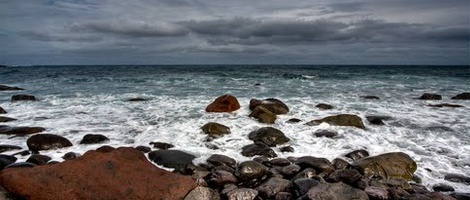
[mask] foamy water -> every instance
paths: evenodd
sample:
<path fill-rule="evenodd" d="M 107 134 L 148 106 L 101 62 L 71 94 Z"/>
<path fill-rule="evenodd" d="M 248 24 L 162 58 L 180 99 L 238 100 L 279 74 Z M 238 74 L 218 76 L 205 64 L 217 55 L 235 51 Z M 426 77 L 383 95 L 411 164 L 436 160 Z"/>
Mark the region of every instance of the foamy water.
<path fill-rule="evenodd" d="M 6 116 L 19 119 L 1 125 L 22 126 L 40 126 L 48 129 L 44 132 L 64 136 L 73 143 L 73 147 L 41 152 L 59 161 L 64 154 L 71 151 L 83 154 L 88 150 L 95 149 L 104 144 L 80 145 L 80 141 L 85 134 L 103 134 L 111 140 L 105 144 L 113 146 L 132 146 L 147 145 L 153 141 L 167 142 L 175 145 L 175 149 L 187 151 L 197 156 L 196 162 L 202 162 L 213 153 L 224 154 L 240 161 L 252 159 L 240 155 L 241 147 L 253 143 L 246 136 L 252 131 L 265 126 L 272 126 L 284 132 L 291 140 L 288 144 L 296 150 L 292 153 L 281 153 L 278 147 L 273 148 L 280 157 L 308 155 L 333 159 L 353 150 L 366 149 L 371 155 L 399 151 L 409 154 L 418 164 L 417 174 L 429 188 L 436 183 L 445 183 L 451 185 L 459 192 L 470 192 L 466 185 L 444 181 L 444 174 L 451 173 L 470 175 L 470 101 L 450 100 L 457 94 L 470 91 L 470 73 L 468 68 L 436 67 L 424 68 L 372 66 L 366 67 L 272 67 L 267 66 L 227 67 L 183 66 L 153 67 L 42 67 L 0 68 L 0 84 L 24 87 L 25 91 L 0 91 L 0 106 L 9 112 Z M 291 111 L 285 115 L 280 115 L 274 125 L 262 124 L 249 117 L 248 105 L 251 98 L 271 98 L 278 98 L 287 104 Z M 318 126 L 305 126 L 304 122 L 342 113 L 355 114 L 363 118 L 367 130 L 350 127 L 332 126 L 324 123 Z M 234 113 L 205 113 L 205 107 L 219 96 L 228 93 L 237 97 L 242 108 Z M 199 128 L 209 122 L 221 123 L 231 128 L 232 133 L 209 143 L 220 147 L 216 151 L 206 147 L 205 136 Z M 370 125 L 364 118 L 368 115 L 381 115 L 393 117 L 383 126 Z M 0 135 L 1 144 L 20 145 L 26 149 L 26 137 L 15 137 Z M 10 96 L 21 93 L 34 94 L 40 101 L 11 103 Z M 422 101 L 413 99 L 426 92 L 434 92 L 444 96 L 442 101 Z M 336 130 L 339 134 L 338 138 L 317 138 L 312 135 L 318 129 Z M 462 108 L 432 108 L 426 104 L 451 103 L 466 106 Z M 328 103 L 336 108 L 323 112 L 314 107 L 319 103 Z M 381 100 L 366 100 L 359 97 L 365 95 L 377 95 Z M 297 124 L 284 123 L 291 118 L 298 118 L 304 121 Z M 149 100 L 141 102 L 130 102 L 126 100 L 137 97 Z M 25 161 L 27 156 L 19 158 Z"/>

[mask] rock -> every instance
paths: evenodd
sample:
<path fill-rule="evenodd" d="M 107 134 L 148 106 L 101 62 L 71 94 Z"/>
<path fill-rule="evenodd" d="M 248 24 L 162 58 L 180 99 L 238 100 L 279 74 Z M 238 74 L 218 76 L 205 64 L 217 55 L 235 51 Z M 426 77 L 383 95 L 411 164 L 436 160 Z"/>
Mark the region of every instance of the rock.
<path fill-rule="evenodd" d="M 210 156 L 206 161 L 211 164 L 215 166 L 220 166 L 224 165 L 229 167 L 234 168 L 236 167 L 236 162 L 234 159 L 224 155 L 218 154 L 214 154 Z"/>
<path fill-rule="evenodd" d="M 182 151 L 176 150 L 159 150 L 155 151 L 151 151 L 148 155 L 149 159 L 157 164 L 170 168 L 176 168 L 180 169 L 185 167 L 189 164 L 193 164 L 193 159 L 196 158 L 195 156 Z"/>
<path fill-rule="evenodd" d="M 287 146 L 279 148 L 280 151 L 283 152 L 294 152 L 294 148 L 290 146 Z"/>
<path fill-rule="evenodd" d="M 16 121 L 18 119 L 13 118 L 0 116 L 0 123 L 8 122 L 12 121 Z"/>
<path fill-rule="evenodd" d="M 277 157 L 277 155 L 270 147 L 263 143 L 259 142 L 258 143 L 247 145 L 243 147 L 242 146 L 242 150 L 241 154 L 244 156 L 248 157 L 252 157 L 256 155 L 260 155 L 268 157 Z"/>
<path fill-rule="evenodd" d="M 164 150 L 171 148 L 175 147 L 174 146 L 174 145 L 168 143 L 160 142 L 151 142 L 148 144 L 153 145 L 154 148 L 156 148 Z"/>
<path fill-rule="evenodd" d="M 359 96 L 364 99 L 368 99 L 379 100 L 380 98 L 376 96 L 368 95 L 364 96 Z"/>
<path fill-rule="evenodd" d="M 282 192 L 286 192 L 290 190 L 293 186 L 293 183 L 290 181 L 285 179 L 272 177 L 268 180 L 257 187 L 256 189 L 259 192 L 260 196 L 266 199 L 274 197 L 277 193 Z"/>
<path fill-rule="evenodd" d="M 367 200 L 369 199 L 367 194 L 363 191 L 352 187 L 341 182 L 337 183 L 322 183 L 312 188 L 308 191 L 308 197 L 313 200 L 322 200 L 326 199 L 337 200 L 348 200 L 352 199 L 357 200 Z"/>
<path fill-rule="evenodd" d="M 11 98 L 12 103 L 13 102 L 20 101 L 36 101 L 36 100 L 35 96 L 31 95 L 21 94 L 17 95 L 13 95 Z"/>
<path fill-rule="evenodd" d="M 8 86 L 4 85 L 0 85 L 0 91 L 13 90 L 25 90 L 23 88 L 15 87 Z"/>
<path fill-rule="evenodd" d="M 239 188 L 241 189 L 236 189 L 231 191 L 227 193 L 227 196 L 228 200 L 254 200 L 258 195 L 258 191 L 253 189 L 247 188 Z"/>
<path fill-rule="evenodd" d="M 314 120 L 308 123 L 310 125 L 317 123 L 318 124 L 325 122 L 333 125 L 342 126 L 351 126 L 356 127 L 361 129 L 365 129 L 365 127 L 360 117 L 356 115 L 346 114 L 341 114 L 339 115 L 331 116 L 323 118 L 324 119 Z"/>
<path fill-rule="evenodd" d="M 286 123 L 293 124 L 301 122 L 303 120 L 296 118 L 292 118 L 288 120 L 284 123 Z"/>
<path fill-rule="evenodd" d="M 330 174 L 326 180 L 326 181 L 331 182 L 342 182 L 352 186 L 358 181 L 362 178 L 362 176 L 357 170 L 353 169 L 343 169 L 341 170 L 337 170 Z"/>
<path fill-rule="evenodd" d="M 6 155 L 0 154 L 0 171 L 6 167 L 16 162 L 17 158 L 13 156 Z"/>
<path fill-rule="evenodd" d="M 334 108 L 333 106 L 328 104 L 322 103 L 318 104 L 314 107 L 321 109 L 319 110 L 329 110 Z"/>
<path fill-rule="evenodd" d="M 259 122 L 264 123 L 270 124 L 274 124 L 277 118 L 276 114 L 273 113 L 267 109 L 261 106 L 257 106 L 250 114 L 249 117 L 252 117 L 258 120 Z"/>
<path fill-rule="evenodd" d="M 352 166 L 367 178 L 374 177 L 380 177 L 384 179 L 393 178 L 403 178 L 407 180 L 411 180 L 413 178 L 413 174 L 417 168 L 416 162 L 408 155 L 404 153 L 400 152 L 393 152 L 375 156 L 363 158 L 352 163 Z"/>
<path fill-rule="evenodd" d="M 20 197 L 31 199 L 183 199 L 196 185 L 194 181 L 189 177 L 174 174 L 158 168 L 149 162 L 141 152 L 129 147 L 122 147 L 107 153 L 93 151 L 89 151 L 79 158 L 52 165 L 44 165 L 26 169 L 6 169 L 1 172 L 0 177 L 0 183 L 8 191 Z"/>
<path fill-rule="evenodd" d="M 248 135 L 249 139 L 250 139 L 256 142 L 261 142 L 271 147 L 281 144 L 287 143 L 287 142 L 291 140 L 285 136 L 283 132 L 277 129 L 270 127 L 264 127 L 257 130 L 253 131 Z"/>
<path fill-rule="evenodd" d="M 115 148 L 111 146 L 107 145 L 104 145 L 96 149 L 96 151 L 104 153 L 110 152 L 114 150 L 115 150 Z"/>
<path fill-rule="evenodd" d="M 102 143 L 109 140 L 106 136 L 99 134 L 86 134 L 82 139 L 80 142 L 80 144 L 93 144 Z"/>
<path fill-rule="evenodd" d="M 220 200 L 220 196 L 218 192 L 215 191 L 210 188 L 200 186 L 195 188 L 182 200 Z"/>
<path fill-rule="evenodd" d="M 451 98 L 451 99 L 460 100 L 470 100 L 470 93 L 462 93 L 460 94 L 459 94 Z"/>
<path fill-rule="evenodd" d="M 320 184 L 319 181 L 316 180 L 311 178 L 299 178 L 301 179 L 297 179 L 293 182 L 297 196 L 303 196 L 312 188 Z"/>
<path fill-rule="evenodd" d="M 345 157 L 352 159 L 354 161 L 358 160 L 362 158 L 368 157 L 369 155 L 369 153 L 365 150 L 361 149 L 359 150 L 355 150 L 351 152 L 346 154 Z"/>
<path fill-rule="evenodd" d="M 462 183 L 468 185 L 470 185 L 470 177 L 464 175 L 456 174 L 447 174 L 444 176 L 444 180 L 450 181 L 451 182 Z"/>
<path fill-rule="evenodd" d="M 389 193 L 386 189 L 379 187 L 374 186 L 370 186 L 366 188 L 365 187 L 364 193 L 365 191 L 370 198 L 370 199 L 377 200 L 385 200 L 389 199 Z"/>
<path fill-rule="evenodd" d="M 61 157 L 65 160 L 69 160 L 77 158 L 81 156 L 80 154 L 73 152 L 69 152 L 65 154 L 63 154 L 65 155 Z"/>
<path fill-rule="evenodd" d="M 330 161 L 324 158 L 318 158 L 310 156 L 305 156 L 298 158 L 295 162 L 295 163 L 303 168 L 308 168 L 310 167 L 314 169 L 319 172 L 333 173 L 331 172 L 335 171 L 335 169 L 333 165 L 332 165 Z"/>
<path fill-rule="evenodd" d="M 216 187 L 222 186 L 228 184 L 235 184 L 239 181 L 238 180 L 235 176 L 235 175 L 227 171 L 223 170 L 217 170 L 213 173 L 212 173 L 209 179 L 208 183 Z"/>
<path fill-rule="evenodd" d="M 316 131 L 315 130 L 314 135 L 317 137 L 323 137 L 332 138 L 337 136 L 338 134 L 337 132 L 333 131 L 326 130 L 322 129 L 320 129 Z"/>
<path fill-rule="evenodd" d="M 238 110 L 240 107 L 240 105 L 236 97 L 235 97 L 231 95 L 223 95 L 214 100 L 214 102 L 213 102 L 206 107 L 206 112 L 232 112 Z"/>
<path fill-rule="evenodd" d="M 469 200 L 470 198 L 470 193 L 452 193 L 451 196 L 452 197 L 458 200 Z"/>
<path fill-rule="evenodd" d="M 0 114 L 6 114 L 8 112 L 6 111 L 5 111 L 1 106 L 0 109 Z"/>
<path fill-rule="evenodd" d="M 346 161 L 340 158 L 334 158 L 336 159 L 332 160 L 332 163 L 335 168 L 335 169 L 339 170 L 341 169 L 345 169 L 351 165 Z"/>
<path fill-rule="evenodd" d="M 441 192 L 448 192 L 455 191 L 455 190 L 452 186 L 445 184 L 442 183 L 438 184 L 433 185 L 433 187 L 432 187 L 434 191 Z"/>
<path fill-rule="evenodd" d="M 135 149 L 141 151 L 143 153 L 147 153 L 151 151 L 151 148 L 147 146 L 143 146 L 142 145 L 135 147 Z"/>
<path fill-rule="evenodd" d="M 452 104 L 445 103 L 441 104 L 429 104 L 426 106 L 432 107 L 436 107 L 440 108 L 445 107 L 453 108 L 464 107 L 464 106 L 456 104 Z"/>
<path fill-rule="evenodd" d="M 250 100 L 250 104 L 249 106 L 250 110 L 255 110 L 256 107 L 261 106 L 261 107 L 265 108 L 276 115 L 287 114 L 289 111 L 289 109 L 287 105 L 280 100 L 273 98 L 267 98 L 269 99 L 262 100 L 254 99 Z"/>
<path fill-rule="evenodd" d="M 138 97 L 134 98 L 130 98 L 126 100 L 130 102 L 135 102 L 148 101 L 149 99 Z"/>
<path fill-rule="evenodd" d="M 0 153 L 13 150 L 21 150 L 22 148 L 22 147 L 14 145 L 8 145 L 2 144 L 4 145 L 0 145 Z"/>
<path fill-rule="evenodd" d="M 36 154 L 32 155 L 26 160 L 26 162 L 33 163 L 38 165 L 42 165 L 47 164 L 51 159 L 52 161 L 52 158 L 48 156 L 44 155 Z"/>
<path fill-rule="evenodd" d="M 201 127 L 202 131 L 212 137 L 220 137 L 226 134 L 230 134 L 230 128 L 221 124 L 212 122 L 210 122 Z"/>
<path fill-rule="evenodd" d="M 312 168 L 307 168 L 297 174 L 294 178 L 291 179 L 294 180 L 295 180 L 303 178 L 312 178 L 316 176 L 317 176 L 316 171 Z"/>
<path fill-rule="evenodd" d="M 275 158 L 270 160 L 269 159 L 269 163 L 274 166 L 287 166 L 291 164 L 291 163 L 288 159 L 284 158 Z"/>
<path fill-rule="evenodd" d="M 33 163 L 27 162 L 17 162 L 12 164 L 11 164 L 5 167 L 6 168 L 31 168 L 36 166 L 38 165 Z M 0 177 L 0 185 L 1 183 L 1 175 Z"/>
<path fill-rule="evenodd" d="M 422 100 L 442 100 L 442 96 L 437 94 L 429 93 L 425 93 L 420 97 L 417 99 Z"/>
<path fill-rule="evenodd" d="M 239 180 L 243 182 L 252 180 L 253 179 L 259 179 L 266 175 L 270 174 L 270 173 L 269 169 L 265 166 L 257 162 L 253 161 L 246 161 L 241 163 L 237 166 L 237 168 L 235 174 L 235 175 Z"/>
<path fill-rule="evenodd" d="M 289 192 L 280 192 L 276 194 L 275 199 L 276 200 L 292 200 L 293 198 L 292 194 Z"/>
<path fill-rule="evenodd" d="M 297 165 L 293 164 L 291 165 L 289 165 L 282 168 L 281 173 L 284 175 L 289 177 L 294 175 L 298 173 L 301 169 L 301 167 Z"/>
<path fill-rule="evenodd" d="M 28 138 L 26 142 L 29 149 L 29 150 L 34 151 L 47 150 L 61 148 L 72 146 L 73 146 L 71 142 L 67 139 L 61 136 L 52 134 L 38 134 L 32 136 Z"/>
<path fill-rule="evenodd" d="M 0 128 L 0 134 L 11 135 L 27 135 L 41 132 L 46 130 L 45 128 L 39 127 L 13 127 L 1 125 Z"/>

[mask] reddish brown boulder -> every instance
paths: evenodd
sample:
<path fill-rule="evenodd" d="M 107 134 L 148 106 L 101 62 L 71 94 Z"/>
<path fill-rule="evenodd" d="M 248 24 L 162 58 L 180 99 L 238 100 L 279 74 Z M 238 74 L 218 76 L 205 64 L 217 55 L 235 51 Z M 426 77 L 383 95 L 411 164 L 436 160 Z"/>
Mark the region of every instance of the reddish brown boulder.
<path fill-rule="evenodd" d="M 192 189 L 196 187 L 196 183 L 188 176 L 177 175 L 159 168 L 150 163 L 140 151 L 127 147 L 122 147 L 107 153 L 95 151 L 89 151 L 82 156 L 72 160 L 68 160 L 58 164 L 52 165 L 44 165 L 31 168 L 13 169 L 6 169 L 0 172 L 0 185 L 8 191 L 12 193 L 28 199 L 133 199 L 183 199 Z"/>
<path fill-rule="evenodd" d="M 219 97 L 212 102 L 211 104 L 207 106 L 206 111 L 209 112 L 231 112 L 239 109 L 240 107 L 240 105 L 236 97 L 227 94 Z"/>

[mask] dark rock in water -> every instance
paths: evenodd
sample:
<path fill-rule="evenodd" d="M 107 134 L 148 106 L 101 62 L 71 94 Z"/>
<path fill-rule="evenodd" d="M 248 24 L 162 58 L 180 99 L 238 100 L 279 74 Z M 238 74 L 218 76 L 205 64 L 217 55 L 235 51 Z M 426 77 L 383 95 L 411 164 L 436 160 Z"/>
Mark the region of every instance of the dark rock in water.
<path fill-rule="evenodd" d="M 451 104 L 446 103 L 442 104 L 430 104 L 427 106 L 432 107 L 436 107 L 440 108 L 445 107 L 453 108 L 464 107 L 464 106 L 456 104 Z"/>
<path fill-rule="evenodd" d="M 17 95 L 13 95 L 11 98 L 12 103 L 13 102 L 20 101 L 36 101 L 36 100 L 35 96 L 31 95 L 21 94 Z"/>
<path fill-rule="evenodd" d="M 291 140 L 285 136 L 283 132 L 277 129 L 270 127 L 264 127 L 257 130 L 250 133 L 249 132 L 248 138 L 256 142 L 261 142 L 269 146 L 274 146 L 286 143 Z"/>
<path fill-rule="evenodd" d="M 18 119 L 6 117 L 0 116 L 0 123 L 14 121 L 16 121 Z"/>
<path fill-rule="evenodd" d="M 433 187 L 432 187 L 434 191 L 441 192 L 448 192 L 455 191 L 455 190 L 452 186 L 445 184 L 442 183 L 438 184 L 433 185 Z"/>
<path fill-rule="evenodd" d="M 235 175 L 239 180 L 243 182 L 252 180 L 253 179 L 259 179 L 266 175 L 270 174 L 271 173 L 267 167 L 257 162 L 253 161 L 247 161 L 240 163 L 237 167 L 235 174 Z"/>
<path fill-rule="evenodd" d="M 273 113 L 267 109 L 261 106 L 257 106 L 250 114 L 249 117 L 252 117 L 258 120 L 259 122 L 264 123 L 270 124 L 274 124 L 277 118 L 276 114 Z"/>
<path fill-rule="evenodd" d="M 331 182 L 342 182 L 352 186 L 358 181 L 362 178 L 362 176 L 357 170 L 353 169 L 343 169 L 341 170 L 337 170 L 330 174 L 326 180 L 326 181 Z"/>
<path fill-rule="evenodd" d="M 110 152 L 114 150 L 115 150 L 115 148 L 111 146 L 107 145 L 104 145 L 96 149 L 97 152 L 106 153 Z"/>
<path fill-rule="evenodd" d="M 22 147 L 14 145 L 0 145 L 0 153 L 13 150 L 21 150 L 22 148 Z"/>
<path fill-rule="evenodd" d="M 65 155 L 61 157 L 65 160 L 69 160 L 74 159 L 80 157 L 80 154 L 73 152 L 69 152 L 65 154 L 63 154 Z"/>
<path fill-rule="evenodd" d="M 72 146 L 72 143 L 67 139 L 61 136 L 52 134 L 37 134 L 39 135 L 34 135 L 27 139 L 27 145 L 29 149 L 29 150 L 34 151 L 47 150 L 61 148 Z"/>
<path fill-rule="evenodd" d="M 444 176 L 444 180 L 446 180 L 452 182 L 462 183 L 468 185 L 470 185 L 470 177 L 464 175 L 458 174 L 447 174 Z"/>
<path fill-rule="evenodd" d="M 256 189 L 259 193 L 262 198 L 268 199 L 274 197 L 277 193 L 290 191 L 290 190 L 293 186 L 292 182 L 288 180 L 280 178 L 273 177 L 268 180 L 257 187 Z"/>
<path fill-rule="evenodd" d="M 25 90 L 23 88 L 15 87 L 8 86 L 4 85 L 0 85 L 0 91 L 13 90 Z"/>
<path fill-rule="evenodd" d="M 239 188 L 241 189 L 236 189 L 231 191 L 227 193 L 227 196 L 229 200 L 255 200 L 258 196 L 258 191 L 253 189 L 247 188 Z"/>
<path fill-rule="evenodd" d="M 0 114 L 6 114 L 7 113 L 1 106 L 0 109 Z"/>
<path fill-rule="evenodd" d="M 290 146 L 287 146 L 279 148 L 280 151 L 283 152 L 294 152 L 294 148 Z"/>
<path fill-rule="evenodd" d="M 375 156 L 363 158 L 352 163 L 352 166 L 367 178 L 374 177 L 380 177 L 384 179 L 393 178 L 403 178 L 407 180 L 411 180 L 413 178 L 413 174 L 417 168 L 416 162 L 408 155 L 404 153 L 400 152 L 393 152 Z"/>
<path fill-rule="evenodd" d="M 362 150 L 356 150 L 346 154 L 345 157 L 352 159 L 354 161 L 358 160 L 362 158 L 368 157 L 369 155 L 369 154 L 366 150 L 360 149 Z"/>
<path fill-rule="evenodd" d="M 333 173 L 331 172 L 335 171 L 335 169 L 333 165 L 332 165 L 330 161 L 324 158 L 318 158 L 310 156 L 305 156 L 298 158 L 295 162 L 295 163 L 303 168 L 307 168 L 310 167 L 314 169 L 319 172 Z"/>
<path fill-rule="evenodd" d="M 236 166 L 236 162 L 234 159 L 224 155 L 218 154 L 214 154 L 210 156 L 206 161 L 211 164 L 215 166 L 219 166 L 223 165 L 233 168 L 237 167 Z"/>
<path fill-rule="evenodd" d="M 0 171 L 6 167 L 16 162 L 17 158 L 13 156 L 6 155 L 0 154 Z"/>
<path fill-rule="evenodd" d="M 289 109 L 287 105 L 280 100 L 273 98 L 269 98 L 264 100 L 252 99 L 250 101 L 249 109 L 251 110 L 255 110 L 256 107 L 260 106 L 264 108 L 277 115 L 286 114 L 289 112 Z"/>
<path fill-rule="evenodd" d="M 43 165 L 48 163 L 52 158 L 48 156 L 44 155 L 36 154 L 32 155 L 26 160 L 26 162 L 33 163 L 39 165 Z"/>
<path fill-rule="evenodd" d="M 294 181 L 293 181 L 295 189 L 297 196 L 302 196 L 306 194 L 312 188 L 320 184 L 319 181 L 316 180 L 311 178 L 301 178 Z"/>
<path fill-rule="evenodd" d="M 319 110 L 329 110 L 334 108 L 333 106 L 328 104 L 322 103 L 318 104 L 314 107 L 321 109 Z"/>
<path fill-rule="evenodd" d="M 109 140 L 106 136 L 99 134 L 86 134 L 82 139 L 80 142 L 80 144 L 95 144 L 104 142 Z"/>
<path fill-rule="evenodd" d="M 144 101 L 148 101 L 149 99 L 142 98 L 140 97 L 135 97 L 137 98 L 133 98 L 127 99 L 127 101 L 134 102 Z"/>
<path fill-rule="evenodd" d="M 244 156 L 248 157 L 252 157 L 256 155 L 260 155 L 268 157 L 277 157 L 277 155 L 270 147 L 263 143 L 259 142 L 258 143 L 247 145 L 242 148 L 242 150 L 241 154 Z"/>
<path fill-rule="evenodd" d="M 212 137 L 220 137 L 226 134 L 230 134 L 230 128 L 224 125 L 218 123 L 210 122 L 201 127 L 202 131 Z"/>
<path fill-rule="evenodd" d="M 379 187 L 374 186 L 370 186 L 366 188 L 365 187 L 364 193 L 365 191 L 370 198 L 370 199 L 377 200 L 385 200 L 389 199 L 389 193 L 386 189 Z"/>
<path fill-rule="evenodd" d="M 182 200 L 220 200 L 220 194 L 212 189 L 207 187 L 198 186 L 188 193 L 184 199 Z"/>
<path fill-rule="evenodd" d="M 28 150 L 25 150 L 12 154 L 12 156 L 20 155 L 23 156 L 29 155 L 32 153 Z"/>
<path fill-rule="evenodd" d="M 38 165 L 33 163 L 27 162 L 18 162 L 11 164 L 5 167 L 5 169 L 8 168 L 31 168 L 36 166 Z"/>
<path fill-rule="evenodd" d="M 452 193 L 451 196 L 452 197 L 458 200 L 469 200 L 470 198 L 470 193 Z"/>
<path fill-rule="evenodd" d="M 275 158 L 270 160 L 269 159 L 269 163 L 274 166 L 287 166 L 291 164 L 291 163 L 288 159 L 284 158 Z"/>
<path fill-rule="evenodd" d="M 302 120 L 296 118 L 292 118 L 286 121 L 286 123 L 288 123 L 292 124 L 301 122 Z"/>
<path fill-rule="evenodd" d="M 462 93 L 460 94 L 459 94 L 451 98 L 451 99 L 458 100 L 470 100 L 470 93 Z"/>
<path fill-rule="evenodd" d="M 338 134 L 337 132 L 333 131 L 326 130 L 322 129 L 320 129 L 316 131 L 315 130 L 314 135 L 317 137 L 323 137 L 332 138 L 337 136 Z"/>
<path fill-rule="evenodd" d="M 11 135 L 27 135 L 41 132 L 46 130 L 45 128 L 39 127 L 13 127 L 1 125 L 0 128 L 0 134 Z"/>
<path fill-rule="evenodd" d="M 442 96 L 437 94 L 429 93 L 425 93 L 420 97 L 417 99 L 422 100 L 442 100 Z"/>
<path fill-rule="evenodd" d="M 361 98 L 366 99 L 372 99 L 376 100 L 381 99 L 379 97 L 370 95 L 365 95 L 367 96 L 360 96 Z"/>
<path fill-rule="evenodd" d="M 309 125 L 319 124 L 325 122 L 333 125 L 342 126 L 351 126 L 356 127 L 361 129 L 365 129 L 365 127 L 360 117 L 356 115 L 346 114 L 339 114 L 341 115 L 336 115 L 323 118 L 324 119 L 314 120 L 306 124 Z"/>
<path fill-rule="evenodd" d="M 383 125 L 386 124 L 382 121 L 385 119 L 388 119 L 388 117 L 384 116 L 366 116 L 366 118 L 369 122 L 370 123 L 376 125 Z"/>
<path fill-rule="evenodd" d="M 192 164 L 193 164 L 193 159 L 197 158 L 193 155 L 182 151 L 176 150 L 158 150 L 156 151 L 150 151 L 148 155 L 149 159 L 157 164 L 161 165 L 165 167 L 174 168 L 183 168 L 187 166 L 185 165 Z"/>
<path fill-rule="evenodd" d="M 232 112 L 238 110 L 240 107 L 240 105 L 236 97 L 235 97 L 231 95 L 223 95 L 214 100 L 214 102 L 213 102 L 206 107 L 206 112 Z"/>
<path fill-rule="evenodd" d="M 340 158 L 334 158 L 336 159 L 332 160 L 332 163 L 335 168 L 335 169 L 339 170 L 348 168 L 351 165 L 348 162 Z"/>
<path fill-rule="evenodd" d="M 138 146 L 136 147 L 135 148 L 135 149 L 140 151 L 144 153 L 147 153 L 151 151 L 151 148 L 147 146 Z"/>
<path fill-rule="evenodd" d="M 308 196 L 310 199 L 323 200 L 321 199 L 342 200 L 347 200 L 351 199 L 358 200 L 367 200 L 369 199 L 367 194 L 363 191 L 359 189 L 354 188 L 341 182 L 337 183 L 322 183 L 312 188 L 308 191 Z"/>
<path fill-rule="evenodd" d="M 168 143 L 160 142 L 151 142 L 148 144 L 153 145 L 154 148 L 156 148 L 164 150 L 171 148 L 175 147 L 174 146 L 174 145 Z"/>

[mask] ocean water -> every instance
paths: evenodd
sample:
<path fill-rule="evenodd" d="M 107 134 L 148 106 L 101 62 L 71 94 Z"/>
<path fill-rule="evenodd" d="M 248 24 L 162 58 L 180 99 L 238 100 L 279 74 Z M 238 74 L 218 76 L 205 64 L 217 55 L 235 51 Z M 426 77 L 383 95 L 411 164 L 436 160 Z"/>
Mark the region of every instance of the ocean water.
<path fill-rule="evenodd" d="M 278 147 L 273 148 L 280 157 L 308 155 L 333 159 L 354 150 L 365 149 L 373 155 L 397 151 L 408 153 L 418 164 L 417 174 L 429 188 L 436 183 L 447 183 L 460 192 L 470 192 L 469 187 L 462 184 L 444 181 L 444 175 L 451 172 L 470 176 L 470 101 L 454 100 L 449 98 L 463 92 L 470 92 L 470 68 L 466 66 L 265 66 L 41 66 L 0 68 L 0 84 L 22 87 L 24 91 L 0 91 L 0 105 L 10 113 L 4 115 L 19 120 L 1 124 L 15 126 L 39 126 L 47 128 L 45 132 L 64 136 L 74 143 L 73 147 L 41 152 L 61 162 L 63 154 L 72 151 L 81 154 L 104 144 L 84 145 L 78 144 L 85 134 L 103 134 L 111 140 L 105 144 L 113 146 L 132 146 L 147 145 L 153 141 L 167 142 L 175 145 L 175 149 L 186 151 L 197 156 L 196 162 L 202 162 L 213 153 L 224 154 L 240 161 L 252 159 L 240 155 L 241 147 L 253 143 L 246 136 L 252 131 L 265 126 L 272 126 L 284 132 L 291 140 L 288 144 L 296 150 L 292 153 L 281 153 Z M 279 98 L 288 105 L 291 111 L 285 115 L 280 115 L 274 125 L 262 124 L 249 117 L 249 101 L 253 98 L 273 98 Z M 317 126 L 305 126 L 304 122 L 342 113 L 355 114 L 363 118 L 367 130 L 323 124 Z M 237 97 L 242 108 L 232 113 L 207 113 L 204 108 L 222 94 L 231 94 Z M 218 147 L 217 151 L 206 147 L 205 136 L 199 128 L 209 122 L 218 122 L 231 128 L 231 134 L 214 140 L 209 143 Z M 27 137 L 15 137 L 0 135 L 0 143 L 18 145 L 27 149 L 26 142 Z M 10 102 L 11 96 L 19 93 L 32 94 L 39 99 L 35 102 Z M 384 126 L 372 125 L 364 119 L 369 115 L 391 116 Z M 315 138 L 312 133 L 319 129 L 336 130 L 339 134 L 338 138 Z M 424 93 L 437 93 L 443 96 L 443 100 L 437 101 L 415 100 Z M 432 108 L 426 104 L 449 103 L 464 105 L 462 108 Z M 317 103 L 327 103 L 333 105 L 335 109 L 324 111 L 314 108 Z M 365 95 L 377 95 L 381 100 L 367 100 L 359 97 Z M 291 118 L 303 119 L 302 123 L 292 124 L 284 122 Z M 140 102 L 130 102 L 126 100 L 137 97 L 149 100 Z M 19 158 L 25 161 L 27 156 Z"/>

